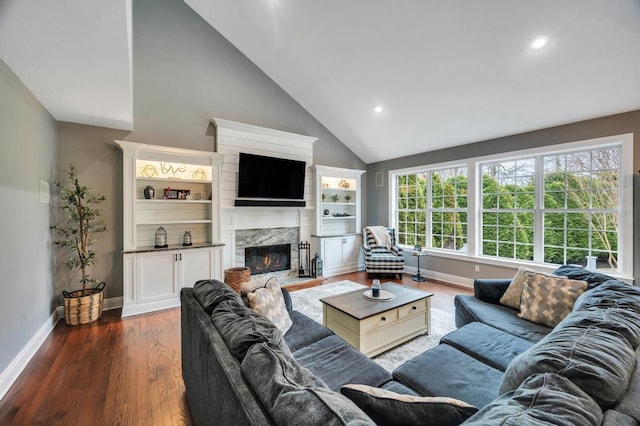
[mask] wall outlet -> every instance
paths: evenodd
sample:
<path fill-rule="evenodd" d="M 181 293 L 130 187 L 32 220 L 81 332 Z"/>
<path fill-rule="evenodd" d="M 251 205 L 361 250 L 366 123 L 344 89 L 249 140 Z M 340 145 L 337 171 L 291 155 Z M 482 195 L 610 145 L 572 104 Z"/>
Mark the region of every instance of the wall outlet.
<path fill-rule="evenodd" d="M 480 272 L 480 268 L 479 265 L 475 265 L 474 268 L 474 269 L 476 273 Z"/>

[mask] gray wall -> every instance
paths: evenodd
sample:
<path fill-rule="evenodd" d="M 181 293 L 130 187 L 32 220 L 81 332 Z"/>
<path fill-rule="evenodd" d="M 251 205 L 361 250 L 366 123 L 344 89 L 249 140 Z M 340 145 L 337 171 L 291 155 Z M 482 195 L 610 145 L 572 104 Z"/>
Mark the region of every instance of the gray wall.
<path fill-rule="evenodd" d="M 2 151 L 0 155 L 0 232 L 2 243 L 0 262 L 2 277 L 0 284 L 0 341 L 2 345 L 0 352 L 0 372 L 4 370 L 48 319 L 54 310 L 51 238 L 49 229 L 51 204 L 40 203 L 40 180 L 52 182 L 54 178 L 56 155 L 56 125 L 54 119 L 31 94 L 1 59 L 0 61 L 0 136 Z"/>
<path fill-rule="evenodd" d="M 132 3 L 134 132 L 128 133 L 114 130 L 61 122 L 58 132 L 58 174 L 64 173 L 70 161 L 79 169 L 84 183 L 107 197 L 101 208 L 109 231 L 98 243 L 99 263 L 93 270 L 94 277 L 107 281 L 106 298 L 122 297 L 122 209 L 121 154 L 112 140 L 120 139 L 144 143 L 204 150 L 214 150 L 214 130 L 209 120 L 216 117 L 317 137 L 318 141 L 314 145 L 314 163 L 349 168 L 365 169 L 366 165 L 286 93 L 181 0 L 137 0 Z M 56 278 L 56 291 L 64 289 L 69 281 L 66 271 L 59 269 Z"/>
<path fill-rule="evenodd" d="M 640 110 L 626 113 L 505 137 L 442 150 L 427 152 L 420 154 L 368 165 L 367 170 L 369 177 L 367 188 L 368 199 L 367 206 L 367 224 L 388 224 L 388 206 L 389 208 L 387 171 L 417 166 L 432 164 L 460 159 L 576 141 L 627 133 L 634 133 L 634 259 L 634 275 L 637 283 L 640 277 L 640 237 L 637 231 L 640 221 L 640 177 L 638 173 L 640 166 Z M 421 259 L 421 267 L 437 272 L 469 278 L 492 277 L 513 277 L 514 269 L 487 265 L 482 265 L 479 273 L 474 272 L 474 266 L 478 261 L 470 262 L 444 258 L 427 256 L 425 261 Z M 384 187 L 375 187 L 374 177 L 376 172 L 384 172 Z M 416 266 L 415 258 L 411 257 L 407 258 L 407 265 Z"/>

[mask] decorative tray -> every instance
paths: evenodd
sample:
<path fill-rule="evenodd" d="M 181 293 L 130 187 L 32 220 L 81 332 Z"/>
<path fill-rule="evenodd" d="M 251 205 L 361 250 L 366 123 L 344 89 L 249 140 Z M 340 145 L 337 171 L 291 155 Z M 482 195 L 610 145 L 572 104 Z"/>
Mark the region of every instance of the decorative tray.
<path fill-rule="evenodd" d="M 388 291 L 382 290 L 380 290 L 380 296 L 375 298 L 372 294 L 372 290 L 367 290 L 363 293 L 363 297 L 369 300 L 382 301 L 388 301 L 392 300 L 396 298 L 396 295 Z"/>

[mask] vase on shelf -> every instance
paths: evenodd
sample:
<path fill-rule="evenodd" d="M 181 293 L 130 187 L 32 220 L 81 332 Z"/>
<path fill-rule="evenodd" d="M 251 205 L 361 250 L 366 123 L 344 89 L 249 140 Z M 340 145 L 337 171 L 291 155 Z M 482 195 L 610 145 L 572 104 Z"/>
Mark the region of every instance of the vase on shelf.
<path fill-rule="evenodd" d="M 155 190 L 152 185 L 148 185 L 144 187 L 144 191 L 143 189 L 145 199 L 153 199 L 155 194 Z"/>

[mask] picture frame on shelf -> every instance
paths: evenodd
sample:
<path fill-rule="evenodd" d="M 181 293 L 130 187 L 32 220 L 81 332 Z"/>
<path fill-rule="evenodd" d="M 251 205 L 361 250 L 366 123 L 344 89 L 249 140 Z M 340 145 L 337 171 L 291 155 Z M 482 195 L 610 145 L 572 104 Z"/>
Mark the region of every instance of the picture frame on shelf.
<path fill-rule="evenodd" d="M 185 200 L 189 198 L 190 196 L 190 190 L 186 189 L 165 188 L 164 191 L 164 198 L 166 199 L 177 200 Z"/>

